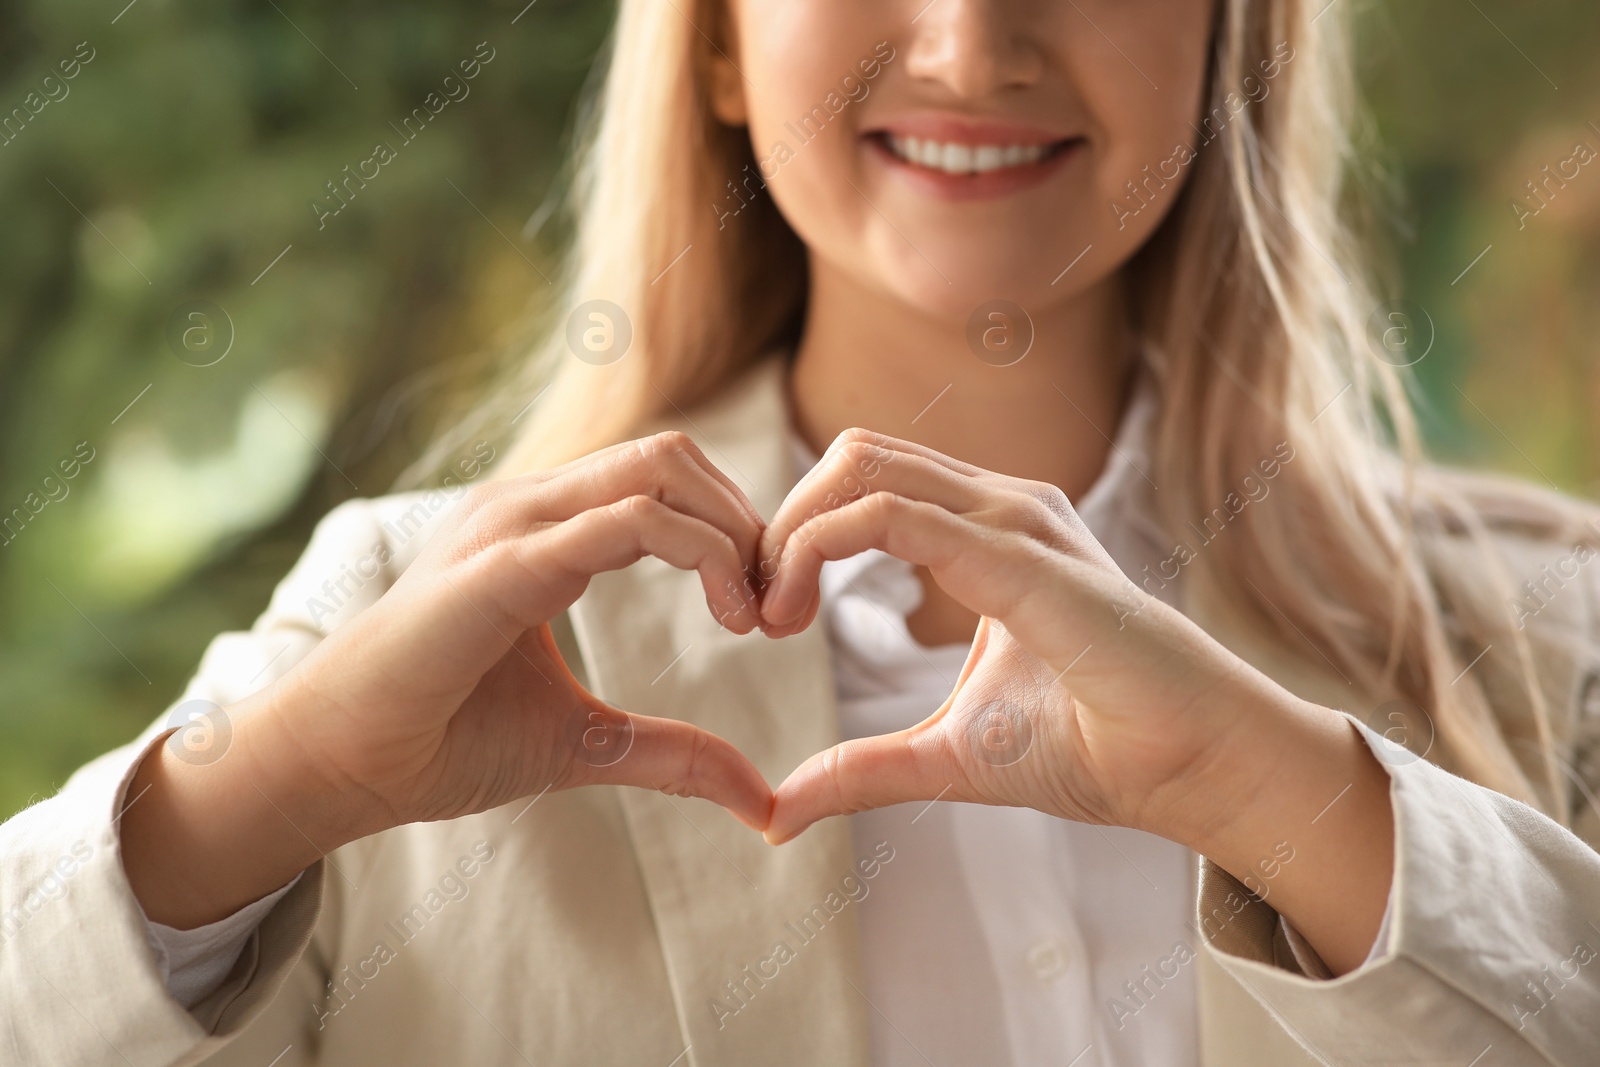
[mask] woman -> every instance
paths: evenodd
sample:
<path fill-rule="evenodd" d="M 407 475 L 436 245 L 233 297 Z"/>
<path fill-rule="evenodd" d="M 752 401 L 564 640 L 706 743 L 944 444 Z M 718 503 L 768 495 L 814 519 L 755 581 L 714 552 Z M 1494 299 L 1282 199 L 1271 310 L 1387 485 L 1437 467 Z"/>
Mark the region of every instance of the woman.
<path fill-rule="evenodd" d="M 528 411 L 515 445 L 479 487 L 346 503 L 329 515 L 251 633 L 218 636 L 174 713 L 3 827 L 7 1049 L 22 1062 L 243 1063 L 1580 1063 L 1593 1049 L 1600 897 L 1594 742 L 1600 727 L 1600 518 L 1576 500 L 1421 463 L 1395 350 L 1372 344 L 1355 240 L 1340 217 L 1350 65 L 1337 7 L 1283 0 L 884 3 L 623 2 L 605 89 L 578 172 L 578 232 L 560 321 L 526 377 L 440 447 L 439 457 L 476 454 Z"/>

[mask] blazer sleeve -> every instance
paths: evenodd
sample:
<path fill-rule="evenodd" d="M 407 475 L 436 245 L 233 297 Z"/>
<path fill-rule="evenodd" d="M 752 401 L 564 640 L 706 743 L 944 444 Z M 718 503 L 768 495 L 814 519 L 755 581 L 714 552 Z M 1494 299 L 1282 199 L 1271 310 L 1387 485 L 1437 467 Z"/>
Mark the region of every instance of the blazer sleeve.
<path fill-rule="evenodd" d="M 1357 969 L 1335 979 L 1317 975 L 1292 948 L 1276 912 L 1215 864 L 1202 859 L 1197 914 L 1208 953 L 1302 1045 L 1328 1064 L 1413 1063 L 1580 1065 L 1594 1063 L 1600 1012 L 1600 856 L 1589 833 L 1600 826 L 1595 794 L 1600 775 L 1600 579 L 1598 572 L 1581 585 L 1589 617 L 1577 655 L 1567 775 L 1573 787 L 1575 833 L 1527 805 L 1462 779 L 1396 746 L 1348 715 L 1390 776 L 1396 835 L 1391 923 L 1386 944 Z"/>
<path fill-rule="evenodd" d="M 0 824 L 0 1024 L 0 1062 L 53 1064 L 129 1062 L 138 1066 L 197 1062 L 240 1037 L 288 982 L 320 992 L 323 986 L 306 951 L 323 911 L 324 861 L 317 862 L 267 914 L 221 987 L 188 1010 L 169 995 L 149 941 L 147 921 L 124 876 L 117 823 L 129 782 L 141 759 L 170 736 L 183 703 L 203 698 L 225 708 L 272 682 L 305 656 L 327 632 L 377 599 L 402 563 L 378 501 L 355 500 L 336 507 L 318 523 L 307 550 L 275 590 L 268 607 L 249 631 L 221 633 L 211 641 L 180 699 L 136 739 L 77 770 L 60 792 Z M 260 1028 L 259 1062 L 266 1064 L 293 1042 L 304 1052 L 310 1037 L 271 1026 Z M 280 1067 L 301 1062 L 299 1051 L 278 1061 Z M 293 1018 L 315 1018 L 306 1008 Z"/>

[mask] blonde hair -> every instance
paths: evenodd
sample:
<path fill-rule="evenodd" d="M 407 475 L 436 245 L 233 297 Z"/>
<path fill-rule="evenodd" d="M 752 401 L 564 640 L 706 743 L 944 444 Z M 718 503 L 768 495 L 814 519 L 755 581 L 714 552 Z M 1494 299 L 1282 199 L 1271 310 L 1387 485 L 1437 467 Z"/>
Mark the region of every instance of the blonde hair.
<path fill-rule="evenodd" d="M 1355 107 L 1348 9 L 1298 0 L 1218 0 L 1207 109 L 1220 108 L 1277 49 L 1291 49 L 1268 94 L 1253 99 L 1189 165 L 1189 179 L 1157 233 L 1126 268 L 1140 279 L 1133 325 L 1161 387 L 1154 479 L 1167 529 L 1175 532 L 1228 497 L 1264 460 L 1293 448 L 1274 480 L 1277 506 L 1243 508 L 1193 565 L 1195 595 L 1215 598 L 1283 652 L 1318 669 L 1330 664 L 1354 689 L 1349 710 L 1360 715 L 1395 699 L 1426 711 L 1435 762 L 1570 823 L 1572 815 L 1550 703 L 1570 695 L 1544 691 L 1526 635 L 1513 619 L 1514 586 L 1494 548 L 1497 534 L 1600 545 L 1600 508 L 1504 478 L 1445 469 L 1425 461 L 1408 393 L 1411 377 L 1375 352 L 1366 322 L 1378 302 L 1362 264 L 1369 258 L 1349 211 Z M 722 38 L 723 0 L 622 0 L 603 88 L 584 122 L 569 194 L 576 229 L 542 343 L 490 400 L 439 442 L 423 469 L 541 397 L 496 471 L 514 473 L 560 463 L 631 435 L 644 420 L 673 408 L 685 409 L 774 345 L 795 340 L 806 297 L 805 249 L 767 197 L 758 197 L 720 233 L 717 210 L 728 181 L 755 163 L 747 134 L 714 118 L 708 97 L 710 42 Z M 566 345 L 565 313 L 596 297 L 626 308 L 634 334 L 626 358 L 602 367 L 575 359 Z M 1483 554 L 1470 596 L 1416 537 L 1421 524 L 1468 536 Z M 1468 659 L 1490 645 L 1515 652 L 1520 684 L 1500 719 Z M 1508 737 L 1507 722 L 1527 723 L 1531 736 Z"/>

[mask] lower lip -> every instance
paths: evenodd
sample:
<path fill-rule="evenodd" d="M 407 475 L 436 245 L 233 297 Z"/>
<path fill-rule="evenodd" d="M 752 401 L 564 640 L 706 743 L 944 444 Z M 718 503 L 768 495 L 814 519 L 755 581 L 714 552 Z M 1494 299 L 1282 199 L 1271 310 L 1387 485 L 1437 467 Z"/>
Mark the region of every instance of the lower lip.
<path fill-rule="evenodd" d="M 1056 151 L 1048 158 L 1036 163 L 999 168 L 981 173 L 955 174 L 910 163 L 896 155 L 882 139 L 867 138 L 869 148 L 897 174 L 924 193 L 943 200 L 958 201 L 993 199 L 1014 194 L 1039 185 L 1048 180 L 1078 154 L 1083 145 L 1082 140 L 1074 140 Z"/>

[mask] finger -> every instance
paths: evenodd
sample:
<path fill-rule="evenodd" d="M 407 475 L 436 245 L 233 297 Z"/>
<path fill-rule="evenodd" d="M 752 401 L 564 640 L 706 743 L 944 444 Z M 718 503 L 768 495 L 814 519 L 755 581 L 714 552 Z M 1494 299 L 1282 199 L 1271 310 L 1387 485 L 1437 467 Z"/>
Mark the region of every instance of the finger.
<path fill-rule="evenodd" d="M 748 758 L 730 743 L 691 724 L 676 720 L 630 714 L 607 707 L 592 709 L 575 777 L 578 784 L 618 784 L 658 790 L 677 796 L 700 797 L 721 805 L 746 825 L 763 832 L 770 822 L 772 789 Z"/>
<path fill-rule="evenodd" d="M 814 517 L 874 492 L 890 492 L 935 503 L 959 513 L 980 509 L 994 494 L 1005 491 L 995 481 L 981 482 L 978 476 L 988 473 L 962 463 L 968 472 L 951 468 L 948 457 L 931 458 L 918 452 L 901 451 L 873 441 L 855 439 L 836 441 L 822 460 L 793 488 L 763 532 L 757 559 L 758 573 L 769 580 L 775 573 L 774 561 L 795 529 Z"/>
<path fill-rule="evenodd" d="M 810 626 L 820 612 L 821 604 L 821 592 L 819 588 L 813 590 L 810 601 L 798 615 L 786 622 L 779 624 L 770 623 L 762 616 L 760 627 L 764 635 L 770 639 L 780 639 L 802 632 Z"/>
<path fill-rule="evenodd" d="M 458 666 L 458 677 L 475 677 L 503 657 L 506 643 L 549 621 L 576 601 L 596 573 L 624 568 L 647 556 L 656 556 L 676 568 L 698 572 L 710 612 L 723 627 L 743 635 L 759 625 L 757 599 L 747 586 L 743 561 L 729 536 L 700 520 L 677 512 L 651 497 L 635 496 L 493 545 L 426 574 L 410 567 L 386 598 L 382 626 L 390 638 L 423 647 Z"/>
<path fill-rule="evenodd" d="M 526 573 L 533 575 L 543 594 L 523 610 L 525 625 L 537 625 L 573 603 L 596 573 L 621 569 L 647 556 L 654 556 L 674 567 L 698 572 L 709 609 L 722 625 L 738 633 L 747 633 L 759 623 L 755 596 L 747 589 L 744 561 L 732 539 L 716 526 L 678 511 L 651 496 L 635 495 L 585 512 L 569 520 L 540 529 L 520 539 L 511 547 Z M 501 575 L 496 578 L 494 594 L 504 598 L 507 584 Z"/>
<path fill-rule="evenodd" d="M 960 780 L 946 740 L 932 728 L 933 719 L 909 730 L 848 741 L 813 756 L 788 776 L 775 792 L 771 820 L 763 835 L 770 844 L 785 843 L 822 818 L 915 801 L 930 801 L 937 798 L 965 799 L 957 785 Z"/>
<path fill-rule="evenodd" d="M 776 574 L 762 595 L 761 614 L 768 627 L 782 626 L 802 615 L 816 587 L 822 564 L 877 548 L 905 561 L 929 567 L 936 582 L 972 612 L 1001 618 L 1042 560 L 1035 542 L 954 514 L 936 504 L 879 491 L 805 522 L 789 537 Z"/>
<path fill-rule="evenodd" d="M 508 482 L 495 510 L 484 518 L 502 530 L 524 529 L 536 522 L 560 521 L 629 496 L 648 495 L 720 529 L 733 539 L 745 560 L 753 563 L 754 553 L 764 521 L 744 493 L 710 461 L 685 433 L 665 432 L 610 447 L 527 484 L 539 487 L 537 492 L 520 491 L 516 481 Z"/>
<path fill-rule="evenodd" d="M 923 444 L 858 427 L 850 427 L 837 435 L 820 458 L 824 460 L 837 450 L 851 444 L 865 444 L 902 454 L 915 456 L 936 462 L 959 474 L 973 476 L 989 473 L 985 469 L 955 458 Z"/>
<path fill-rule="evenodd" d="M 921 443 L 859 428 L 852 428 L 841 434 L 841 438 L 866 441 L 897 452 L 915 456 L 935 462 L 958 474 L 976 476 L 991 473 L 982 467 L 957 459 Z"/>
<path fill-rule="evenodd" d="M 587 578 L 602 571 L 620 569 L 646 556 L 654 556 L 676 568 L 698 572 L 709 608 L 720 623 L 737 633 L 747 633 L 759 623 L 757 594 L 749 586 L 746 558 L 728 533 L 710 522 L 675 510 L 669 504 L 646 495 L 633 495 L 548 529 L 541 539 L 545 557 L 575 577 Z"/>
<path fill-rule="evenodd" d="M 744 491 L 727 475 L 709 459 L 693 440 L 679 434 L 675 438 L 686 443 L 685 454 L 695 461 L 705 473 L 725 487 L 740 505 L 757 522 L 761 521 L 759 513 Z M 600 459 L 617 458 L 618 454 L 638 450 L 639 442 L 645 438 L 619 442 L 559 466 L 530 476 L 544 481 L 551 481 Z M 652 436 L 673 438 L 672 431 Z"/>
<path fill-rule="evenodd" d="M 580 512 L 630 495 L 643 494 L 654 496 L 675 509 L 704 520 L 727 533 L 740 548 L 744 558 L 751 560 L 764 522 L 743 492 L 709 460 L 686 434 L 668 432 L 630 442 L 596 462 L 575 469 L 545 485 L 551 499 L 542 505 L 545 519 L 568 518 Z"/>

